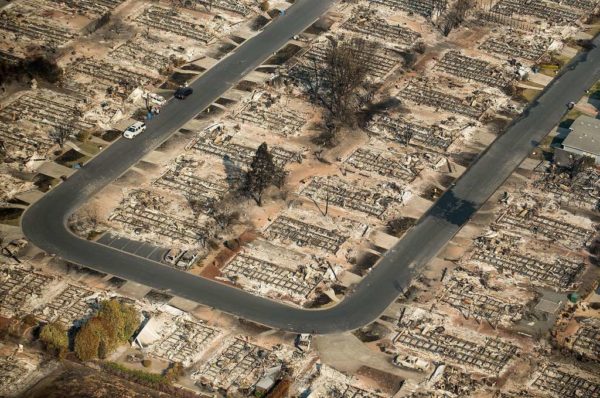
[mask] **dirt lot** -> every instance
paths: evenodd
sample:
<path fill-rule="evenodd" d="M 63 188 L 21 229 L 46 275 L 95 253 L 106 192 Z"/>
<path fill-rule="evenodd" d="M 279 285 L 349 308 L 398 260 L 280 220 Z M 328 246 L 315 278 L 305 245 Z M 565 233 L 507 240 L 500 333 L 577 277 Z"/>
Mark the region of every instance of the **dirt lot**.
<path fill-rule="evenodd" d="M 38 382 L 35 386 L 23 393 L 20 398 L 129 398 L 154 398 L 167 397 L 167 395 L 154 391 L 101 372 L 93 370 L 89 368 L 71 363 L 65 362 L 62 367 L 58 369 L 47 377 Z"/>

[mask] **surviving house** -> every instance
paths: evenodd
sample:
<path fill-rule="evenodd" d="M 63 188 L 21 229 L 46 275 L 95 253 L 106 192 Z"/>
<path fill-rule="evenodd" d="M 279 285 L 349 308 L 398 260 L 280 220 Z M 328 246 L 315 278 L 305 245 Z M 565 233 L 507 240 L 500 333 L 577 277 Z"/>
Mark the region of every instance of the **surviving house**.
<path fill-rule="evenodd" d="M 577 118 L 570 127 L 570 132 L 563 142 L 563 150 L 576 157 L 583 156 L 587 156 L 593 158 L 597 164 L 600 164 L 600 120 L 584 115 Z"/>

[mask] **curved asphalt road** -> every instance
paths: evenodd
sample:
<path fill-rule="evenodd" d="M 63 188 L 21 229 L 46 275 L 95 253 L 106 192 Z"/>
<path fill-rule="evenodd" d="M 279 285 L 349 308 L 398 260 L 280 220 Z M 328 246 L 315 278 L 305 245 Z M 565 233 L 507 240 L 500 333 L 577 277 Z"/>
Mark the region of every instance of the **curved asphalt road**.
<path fill-rule="evenodd" d="M 565 112 L 565 103 L 577 100 L 600 76 L 600 48 L 581 55 L 508 130 L 504 135 L 500 136 L 451 189 L 445 193 L 396 246 L 389 250 L 375 268 L 345 300 L 332 308 L 321 310 L 306 310 L 262 298 L 232 287 L 185 273 L 161 264 L 75 237 L 65 225 L 69 215 L 163 141 L 279 48 L 293 35 L 302 31 L 327 10 L 333 0 L 300 0 L 282 17 L 270 24 L 260 35 L 250 40 L 206 73 L 192 85 L 195 93 L 185 101 L 168 103 L 158 118 L 148 123 L 147 131 L 133 140 L 119 139 L 73 175 L 31 206 L 22 216 L 22 228 L 27 238 L 41 249 L 75 263 L 174 294 L 271 327 L 290 331 L 322 334 L 353 330 L 373 321 L 409 286 L 411 280 L 443 247 L 494 192 L 544 136 L 556 125 Z M 594 44 L 600 44 L 597 37 Z"/>

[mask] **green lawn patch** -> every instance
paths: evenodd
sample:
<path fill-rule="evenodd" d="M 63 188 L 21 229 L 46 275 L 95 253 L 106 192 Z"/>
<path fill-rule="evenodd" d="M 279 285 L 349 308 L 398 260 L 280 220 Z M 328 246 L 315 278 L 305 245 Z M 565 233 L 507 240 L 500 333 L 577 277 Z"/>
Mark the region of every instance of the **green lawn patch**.
<path fill-rule="evenodd" d="M 114 362 L 103 362 L 101 365 L 104 370 L 119 377 L 136 382 L 140 384 L 152 386 L 156 388 L 162 385 L 170 384 L 169 379 L 161 374 L 152 373 L 140 370 L 131 369 Z"/>
<path fill-rule="evenodd" d="M 595 99 L 600 99 L 600 81 L 598 81 L 589 89 L 590 93 L 589 97 Z"/>
<path fill-rule="evenodd" d="M 582 112 L 576 109 L 572 109 L 564 116 L 559 125 L 559 127 L 564 128 L 569 128 L 575 120 L 576 119 L 581 115 L 582 115 Z"/>
<path fill-rule="evenodd" d="M 100 150 L 99 145 L 95 143 L 90 141 L 88 141 L 78 144 L 77 144 L 79 148 L 87 153 L 94 155 L 96 155 Z"/>
<path fill-rule="evenodd" d="M 533 101 L 541 91 L 541 90 L 532 89 L 526 88 L 519 88 L 517 94 L 520 100 L 529 103 Z"/>

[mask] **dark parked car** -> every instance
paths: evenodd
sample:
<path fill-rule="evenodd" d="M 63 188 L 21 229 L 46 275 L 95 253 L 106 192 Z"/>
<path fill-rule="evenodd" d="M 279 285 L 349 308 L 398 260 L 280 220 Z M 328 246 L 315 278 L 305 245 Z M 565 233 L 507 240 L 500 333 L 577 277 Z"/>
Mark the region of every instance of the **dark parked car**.
<path fill-rule="evenodd" d="M 176 99 L 184 99 L 193 93 L 193 89 L 190 87 L 184 87 L 177 89 L 174 95 Z"/>

